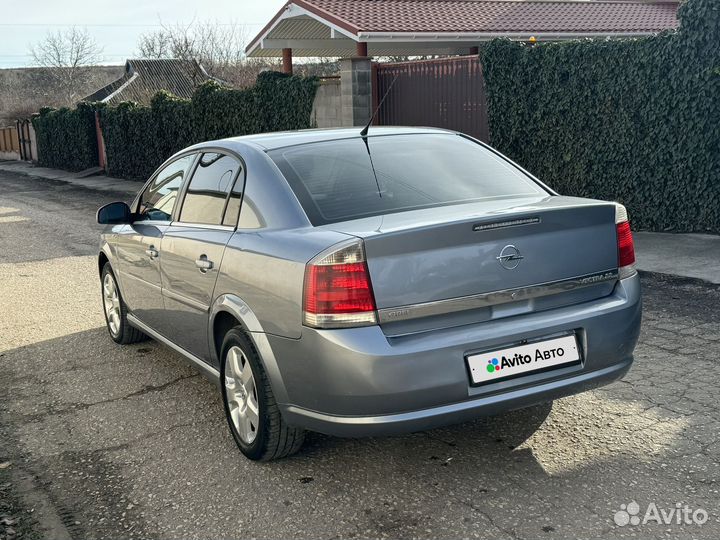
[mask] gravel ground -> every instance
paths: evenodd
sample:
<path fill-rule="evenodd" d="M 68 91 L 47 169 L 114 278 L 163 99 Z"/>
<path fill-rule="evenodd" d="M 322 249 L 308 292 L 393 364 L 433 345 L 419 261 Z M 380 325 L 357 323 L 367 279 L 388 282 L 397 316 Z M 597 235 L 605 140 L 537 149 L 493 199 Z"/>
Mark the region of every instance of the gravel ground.
<path fill-rule="evenodd" d="M 241 457 L 227 431 L 217 390 L 171 350 L 152 341 L 126 347 L 115 346 L 104 331 L 94 254 L 98 237 L 93 214 L 99 205 L 129 195 L 100 192 L 3 173 L 0 177 L 0 531 L 0 537 L 104 538 L 129 537 L 198 538 L 220 537 L 297 538 L 371 537 L 516 538 L 718 538 L 720 534 L 719 482 L 720 424 L 717 389 L 720 382 L 720 288 L 693 281 L 644 274 L 645 320 L 634 367 L 623 382 L 549 404 L 442 429 L 385 439 L 341 439 L 312 434 L 297 457 L 267 464 L 250 463 Z M 708 512 L 705 524 L 646 524 L 617 526 L 612 517 L 633 500 L 639 504 L 641 518 L 651 502 L 667 512 L 678 504 Z"/>

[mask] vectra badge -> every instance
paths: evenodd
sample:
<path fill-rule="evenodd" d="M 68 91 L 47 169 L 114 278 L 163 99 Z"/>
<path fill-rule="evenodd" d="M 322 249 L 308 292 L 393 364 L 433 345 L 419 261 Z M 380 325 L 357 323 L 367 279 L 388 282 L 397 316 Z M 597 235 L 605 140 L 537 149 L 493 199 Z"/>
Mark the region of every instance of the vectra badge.
<path fill-rule="evenodd" d="M 521 261 L 524 257 L 520 253 L 518 249 L 513 245 L 506 245 L 502 250 L 496 258 L 503 267 L 509 270 L 517 268 Z"/>

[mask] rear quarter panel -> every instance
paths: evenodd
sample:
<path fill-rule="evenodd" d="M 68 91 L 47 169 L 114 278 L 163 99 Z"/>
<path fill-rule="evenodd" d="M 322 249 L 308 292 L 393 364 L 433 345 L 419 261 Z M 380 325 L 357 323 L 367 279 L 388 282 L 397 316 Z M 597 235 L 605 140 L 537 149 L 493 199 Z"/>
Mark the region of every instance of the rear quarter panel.
<path fill-rule="evenodd" d="M 348 235 L 331 231 L 320 231 L 308 227 L 294 230 L 238 230 L 232 237 L 227 245 L 217 282 L 214 296 L 235 295 L 248 305 L 259 321 L 262 331 L 289 338 L 300 338 L 302 329 L 302 294 L 305 266 L 310 259 L 326 248 L 348 238 Z"/>

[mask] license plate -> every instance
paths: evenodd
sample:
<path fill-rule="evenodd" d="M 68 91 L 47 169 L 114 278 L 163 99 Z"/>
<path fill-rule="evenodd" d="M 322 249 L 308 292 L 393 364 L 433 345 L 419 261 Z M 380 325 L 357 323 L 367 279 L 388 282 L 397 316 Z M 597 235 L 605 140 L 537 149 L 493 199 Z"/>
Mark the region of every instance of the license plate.
<path fill-rule="evenodd" d="M 557 338 L 476 354 L 471 354 L 466 357 L 472 383 L 476 385 L 494 382 L 566 365 L 579 363 L 581 357 L 575 335 L 570 335 Z"/>

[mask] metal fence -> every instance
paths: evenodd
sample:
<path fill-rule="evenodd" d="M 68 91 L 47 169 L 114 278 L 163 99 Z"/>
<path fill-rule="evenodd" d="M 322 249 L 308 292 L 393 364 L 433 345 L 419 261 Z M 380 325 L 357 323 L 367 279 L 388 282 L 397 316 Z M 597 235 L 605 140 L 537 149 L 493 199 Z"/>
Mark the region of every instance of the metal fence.
<path fill-rule="evenodd" d="M 19 136 L 20 154 L 20 159 L 27 161 L 37 161 L 38 158 L 37 153 L 36 138 L 34 129 L 30 119 L 17 120 L 17 132 Z"/>
<path fill-rule="evenodd" d="M 374 66 L 376 74 L 373 99 L 377 104 L 390 87 L 390 91 L 378 112 L 377 124 L 384 125 L 427 126 L 447 128 L 463 132 L 487 142 L 489 138 L 487 108 L 482 69 L 478 55 L 396 63 L 379 63 Z"/>

